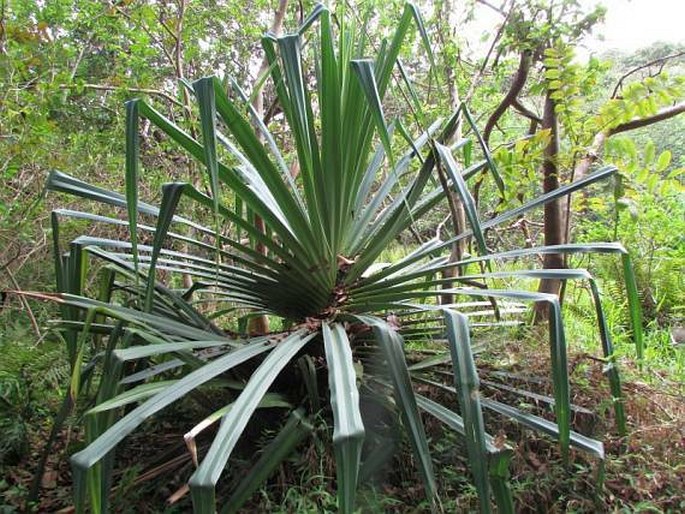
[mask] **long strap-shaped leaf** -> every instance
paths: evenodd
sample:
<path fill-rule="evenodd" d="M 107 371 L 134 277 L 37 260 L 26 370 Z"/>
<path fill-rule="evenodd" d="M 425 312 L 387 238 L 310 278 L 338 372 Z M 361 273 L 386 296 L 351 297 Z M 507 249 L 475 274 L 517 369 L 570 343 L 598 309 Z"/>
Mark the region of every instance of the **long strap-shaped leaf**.
<path fill-rule="evenodd" d="M 353 297 L 357 291 L 368 291 L 375 288 L 380 290 L 390 286 L 434 275 L 453 266 L 465 266 L 472 263 L 488 260 L 517 258 L 536 254 L 559 253 L 603 253 L 618 254 L 622 256 L 632 324 L 636 349 L 638 357 L 642 355 L 644 343 L 642 337 L 641 309 L 635 283 L 635 278 L 628 254 L 623 246 L 618 243 L 580 243 L 521 249 L 467 259 L 451 264 L 446 264 L 437 259 L 435 265 L 424 267 L 420 271 L 403 274 L 399 272 L 398 265 L 389 266 L 369 277 L 377 280 L 377 284 L 370 284 L 368 279 L 362 279 L 359 287 L 350 289 L 350 296 Z M 401 264 L 406 267 L 426 256 L 431 249 L 439 249 L 443 244 L 428 246 L 404 259 Z M 384 280 L 378 280 L 386 276 L 391 277 Z"/>
<path fill-rule="evenodd" d="M 353 284 L 362 274 L 377 258 L 390 241 L 406 226 L 410 223 L 411 219 L 410 215 L 412 207 L 419 198 L 435 164 L 435 159 L 432 154 L 425 161 L 413 182 L 408 187 L 395 208 L 384 223 L 378 225 L 375 237 L 368 240 L 359 257 L 348 273 L 346 281 Z"/>
<path fill-rule="evenodd" d="M 444 243 L 428 246 L 410 255 L 398 264 L 389 266 L 370 277 L 360 281 L 361 285 L 356 288 L 352 288 L 350 292 L 351 296 L 360 291 L 366 291 L 375 286 L 372 284 L 366 285 L 372 278 L 384 289 L 392 285 L 436 274 L 453 266 L 458 266 L 462 267 L 472 263 L 498 259 L 511 259 L 539 254 L 562 253 L 566 254 L 583 253 L 600 253 L 617 254 L 621 256 L 628 300 L 629 310 L 634 342 L 638 359 L 642 359 L 644 354 L 644 343 L 642 327 L 642 311 L 637 289 L 636 280 L 629 253 L 620 243 L 611 242 L 609 243 L 576 243 L 519 249 L 495 254 L 490 254 L 463 260 L 456 263 L 443 263 L 439 261 L 433 266 L 426 267 L 417 272 L 400 274 L 401 267 L 406 267 L 428 255 L 431 250 L 435 251 L 443 247 Z M 542 270 L 537 273 L 554 272 L 550 270 Z M 394 274 L 397 276 L 379 281 Z M 561 276 L 557 278 L 578 278 Z M 546 278 L 541 276 L 537 278 Z"/>
<path fill-rule="evenodd" d="M 187 325 L 211 331 L 218 335 L 224 333 L 216 327 L 207 319 L 195 310 L 191 305 L 184 301 L 172 291 L 159 283 L 154 283 L 155 301 L 160 300 L 169 308 L 168 312 L 174 317 L 181 317 L 187 320 Z M 118 273 L 135 281 L 133 266 L 127 262 L 123 261 L 113 254 L 93 245 L 99 245 L 98 240 L 85 237 L 79 237 L 74 241 L 84 245 L 84 253 L 93 254 L 116 266 Z M 144 317 L 142 312 L 132 309 L 121 311 L 121 307 L 109 303 L 99 302 L 100 309 L 109 315 L 114 311 L 133 313 L 132 317 Z M 90 300 L 80 297 L 79 302 L 89 302 Z M 120 243 L 124 245 L 130 245 L 130 243 Z M 144 248 L 139 244 L 139 248 Z"/>
<path fill-rule="evenodd" d="M 260 401 L 280 372 L 293 358 L 316 334 L 297 332 L 281 341 L 252 375 L 244 389 L 222 421 L 221 426 L 212 444 L 197 470 L 192 475 L 189 482 L 194 507 L 196 514 L 213 514 L 216 509 L 215 486 L 239 438 Z"/>
<path fill-rule="evenodd" d="M 126 196 L 97 186 L 92 185 L 61 172 L 53 170 L 49 174 L 46 186 L 47 190 L 62 192 L 84 198 L 111 205 L 122 207 L 128 207 Z M 137 202 L 137 208 L 138 212 L 153 216 L 157 216 L 159 212 L 159 208 L 143 202 Z M 193 228 L 205 230 L 210 230 L 202 226 L 184 218 L 176 216 L 174 220 L 185 224 Z"/>
<path fill-rule="evenodd" d="M 278 147 L 275 139 L 273 135 L 265 124 L 263 119 L 256 111 L 248 97 L 234 79 L 230 80 L 232 88 L 240 97 L 243 101 L 250 114 L 250 118 L 267 142 L 271 151 L 276 158 L 278 165 L 285 180 L 288 184 L 291 192 L 295 198 L 299 206 L 304 209 L 305 208 L 294 180 L 282 154 Z"/>
<path fill-rule="evenodd" d="M 429 448 L 423 424 L 418 409 L 404 353 L 403 341 L 400 335 L 396 332 L 383 319 L 366 316 L 356 316 L 361 322 L 373 327 L 375 337 L 382 350 L 388 365 L 388 369 L 393 385 L 397 401 L 423 481 L 427 497 L 434 509 L 437 498 L 437 487 Z"/>
<path fill-rule="evenodd" d="M 483 398 L 481 402 L 484 408 L 491 410 L 516 421 L 530 428 L 547 434 L 559 441 L 559 431 L 558 427 L 555 423 L 535 415 L 527 413 L 509 405 L 489 399 Z M 597 457 L 604 458 L 604 450 L 601 442 L 585 436 L 574 431 L 570 431 L 570 445 Z M 450 393 L 456 394 L 457 392 L 454 387 L 428 380 L 423 380 L 423 382 L 428 383 Z"/>
<path fill-rule="evenodd" d="M 277 168 L 269 158 L 262 144 L 257 137 L 251 125 L 241 114 L 233 102 L 228 99 L 218 78 L 213 78 L 216 106 L 217 111 L 250 161 L 259 172 L 262 178 L 278 203 L 280 208 L 286 216 L 287 221 L 294 227 L 297 234 L 303 241 L 313 244 L 314 240 L 304 213 L 289 190 Z"/>
<path fill-rule="evenodd" d="M 413 281 L 401 283 L 395 285 L 383 283 L 378 284 L 373 287 L 360 288 L 361 292 L 355 291 L 352 301 L 358 301 L 363 299 L 386 298 L 396 295 L 407 294 L 406 298 L 410 298 L 412 293 L 417 292 L 419 297 L 425 294 L 437 294 L 441 292 L 435 287 L 460 281 L 468 283 L 481 279 L 514 278 L 518 277 L 536 279 L 547 279 L 551 278 L 564 280 L 573 279 L 590 279 L 591 275 L 586 270 L 580 269 L 533 269 L 529 270 L 518 270 L 462 275 L 458 277 L 443 279 L 430 279 L 429 277 L 421 276 Z"/>
<path fill-rule="evenodd" d="M 359 395 L 356 383 L 356 375 L 349 340 L 343 325 L 337 322 L 331 326 L 323 323 L 322 328 L 326 360 L 328 365 L 330 398 L 334 420 L 333 442 L 335 446 L 338 495 L 338 505 L 340 512 L 353 513 L 362 448 L 365 433 L 359 406 Z"/>
<path fill-rule="evenodd" d="M 490 485 L 488 476 L 487 461 L 486 438 L 480 401 L 479 380 L 471 348 L 468 318 L 462 314 L 446 310 L 444 316 L 453 368 L 455 386 L 458 392 L 458 397 L 463 419 L 470 467 L 478 493 L 481 513 L 490 513 Z"/>
<path fill-rule="evenodd" d="M 215 295 L 225 296 L 230 295 L 243 300 L 242 305 L 257 302 L 267 302 L 271 311 L 279 313 L 289 313 L 307 312 L 313 301 L 318 301 L 322 305 L 328 297 L 319 291 L 318 295 L 311 291 L 306 282 L 298 281 L 298 277 L 287 273 L 276 274 L 275 279 L 266 277 L 251 271 L 225 265 L 204 266 L 196 263 L 211 263 L 209 261 L 183 253 L 162 249 L 159 253 L 165 257 L 158 258 L 156 268 L 189 275 L 205 279 L 221 289 L 213 291 Z M 122 268 L 131 267 L 124 261 L 133 257 L 129 254 L 101 251 L 89 246 L 87 250 Z M 96 238 L 87 238 L 88 244 L 105 247 L 130 248 L 130 243 Z M 144 269 L 149 267 L 150 256 L 142 255 L 139 258 L 139 268 Z M 150 247 L 139 245 L 141 251 L 150 249 Z M 155 288 L 160 286 L 156 283 Z"/>
<path fill-rule="evenodd" d="M 273 192 L 283 212 L 274 212 L 266 206 L 259 196 L 255 193 L 224 165 L 219 162 L 219 176 L 247 204 L 277 233 L 287 247 L 299 254 L 310 266 L 317 263 L 320 246 L 315 243 L 303 214 L 294 206 L 294 201 L 288 192 L 280 177 L 282 190 L 278 196 Z M 173 139 L 199 161 L 204 164 L 205 160 L 203 147 L 189 135 L 160 113 L 145 103 L 141 103 L 139 108 L 141 113 Z M 242 135 L 242 121 L 250 125 L 237 114 L 228 111 L 225 115 L 225 121 L 229 123 L 240 121 Z M 217 111 L 224 116 L 223 107 L 231 104 L 218 93 L 216 99 Z M 267 166 L 266 161 L 270 162 L 266 156 L 265 161 L 256 157 L 255 168 L 262 164 Z M 276 181 L 273 188 L 278 189 Z M 288 218 L 283 214 L 288 212 Z M 279 171 L 275 170 L 276 176 Z M 302 238 L 302 242 L 297 238 Z"/>
<path fill-rule="evenodd" d="M 216 104 L 213 85 L 213 79 L 206 77 L 193 82 L 193 86 L 198 102 L 202 133 L 202 138 L 205 162 L 210 180 L 210 188 L 215 206 L 215 215 L 217 214 L 220 196 L 218 173 L 216 122 Z"/>
<path fill-rule="evenodd" d="M 550 294 L 516 290 L 482 290 L 463 288 L 452 288 L 444 291 L 449 294 L 458 294 L 470 296 L 502 298 L 519 301 L 532 302 L 544 302 L 548 304 L 550 309 L 549 328 L 549 344 L 554 388 L 555 406 L 562 455 L 567 456 L 568 452 L 570 432 L 570 392 L 566 342 L 565 334 L 558 296 Z M 416 306 L 426 311 L 439 310 L 440 306 L 426 305 Z"/>
<path fill-rule="evenodd" d="M 286 424 L 272 441 L 264 448 L 260 457 L 236 488 L 221 512 L 223 514 L 231 514 L 237 512 L 240 508 L 284 460 L 288 458 L 301 441 L 312 432 L 313 427 L 309 420 L 304 416 L 304 409 L 299 408 L 291 413 Z"/>
<path fill-rule="evenodd" d="M 390 161 L 390 165 L 394 167 L 394 161 L 390 138 L 384 115 L 380 96 L 375 75 L 372 61 L 367 59 L 361 59 L 351 61 L 351 67 L 357 78 L 363 91 L 368 103 L 370 112 L 380 138 L 385 150 L 386 155 Z"/>
<path fill-rule="evenodd" d="M 163 185 L 163 194 L 158 221 L 155 233 L 150 264 L 148 270 L 148 277 L 145 300 L 145 311 L 149 312 L 152 307 L 154 289 L 156 277 L 155 276 L 155 266 L 161 250 L 161 248 L 176 210 L 177 206 L 185 185 L 181 183 L 172 183 Z M 134 259 L 135 257 L 135 248 L 134 251 Z M 137 259 L 133 262 L 137 263 Z"/>
<path fill-rule="evenodd" d="M 585 269 L 561 269 L 559 270 L 523 270 L 475 275 L 467 278 L 480 278 L 518 276 L 539 279 L 548 279 L 553 278 L 565 280 L 572 279 L 588 280 L 591 289 L 592 299 L 596 313 L 603 353 L 608 362 L 604 371 L 608 378 L 611 391 L 615 414 L 617 427 L 620 435 L 626 435 L 626 420 L 623 405 L 623 397 L 620 378 L 615 358 L 611 336 L 604 312 L 598 287 L 596 281 Z"/>
<path fill-rule="evenodd" d="M 447 171 L 457 192 L 461 198 L 464 208 L 481 255 L 487 254 L 488 252 L 480 222 L 478 216 L 474 199 L 468 189 L 449 148 L 436 142 L 435 146 L 442 163 Z"/>
<path fill-rule="evenodd" d="M 316 67 L 318 72 L 317 83 L 321 126 L 320 130 L 321 166 L 321 174 L 320 181 L 324 181 L 327 187 L 323 187 L 324 200 L 327 206 L 325 223 L 329 239 L 334 247 L 332 251 L 339 253 L 338 243 L 341 239 L 340 235 L 341 227 L 348 225 L 344 212 L 347 194 L 344 188 L 343 154 L 341 122 L 342 116 L 342 85 L 339 69 L 339 63 L 335 52 L 333 31 L 330 12 L 325 8 L 321 11 L 320 36 L 320 67 Z"/>
<path fill-rule="evenodd" d="M 209 177 L 210 188 L 214 204 L 213 212 L 216 234 L 215 241 L 217 265 L 219 263 L 221 246 L 220 239 L 221 228 L 219 214 L 220 194 L 220 185 L 218 174 L 217 140 L 216 119 L 216 103 L 212 81 L 208 78 L 202 78 L 192 84 L 198 101 L 205 163 Z"/>
<path fill-rule="evenodd" d="M 460 108 L 463 114 L 477 138 L 479 144 L 487 162 L 496 184 L 500 192 L 504 192 L 504 183 L 499 173 L 496 165 L 489 148 L 485 142 L 466 104 L 461 104 Z"/>
<path fill-rule="evenodd" d="M 617 168 L 611 166 L 607 166 L 587 176 L 580 180 L 556 189 L 549 193 L 539 196 L 522 206 L 508 211 L 491 220 L 481 223 L 482 230 L 489 229 L 539 206 L 574 192 L 598 181 L 603 180 L 615 173 Z M 471 231 L 465 231 L 464 233 L 444 241 L 436 248 L 425 249 L 413 255 L 411 262 L 425 258 L 439 250 L 450 248 L 452 244 L 473 235 Z M 391 266 L 376 274 L 361 281 L 361 283 L 380 280 L 399 270 L 400 264 Z M 476 258 L 473 262 L 497 257 L 492 254 Z M 580 247 L 573 245 L 562 245 L 567 248 L 577 248 L 580 252 Z M 521 249 L 525 252 L 534 253 L 536 249 Z M 589 244 L 585 247 L 597 247 L 597 244 Z M 410 262 L 404 260 L 400 266 L 404 266 Z"/>
<path fill-rule="evenodd" d="M 231 403 L 215 411 L 198 423 L 189 431 L 185 433 L 183 437 L 187 447 L 189 449 L 194 465 L 197 466 L 198 461 L 196 439 L 198 435 L 218 421 L 224 418 L 233 407 L 234 403 Z M 257 408 L 285 408 L 291 410 L 295 407 L 284 399 L 282 395 L 275 393 L 266 393 L 262 398 Z M 242 390 L 244 384 L 238 383 L 236 389 Z"/>
<path fill-rule="evenodd" d="M 231 261 L 253 268 L 261 265 L 259 272 L 244 269 L 219 263 L 219 268 L 230 269 L 235 273 L 252 274 L 256 273 L 273 277 L 278 275 L 279 262 L 268 258 L 237 241 L 222 237 L 221 242 L 233 248 L 239 252 L 229 252 L 222 249 L 220 253 L 222 257 L 228 257 Z M 129 221 L 68 209 L 56 209 L 53 213 L 53 218 L 62 216 L 71 218 L 80 219 L 127 227 Z M 214 251 L 214 246 L 197 239 L 172 232 L 167 232 L 166 237 L 175 241 L 207 251 Z M 184 252 L 172 252 L 162 248 L 161 255 L 174 255 L 187 260 L 206 263 L 215 267 L 217 262 L 202 258 L 197 255 Z M 148 225 L 138 224 L 137 229 L 154 234 L 157 229 Z M 89 238 L 88 241 L 96 241 L 91 244 L 99 245 L 98 241 L 106 241 L 101 238 Z M 140 251 L 146 251 L 147 246 L 138 244 Z M 57 223 L 53 220 L 53 226 Z"/>
<path fill-rule="evenodd" d="M 88 415 L 92 415 L 135 403 L 155 395 L 164 390 L 178 380 L 166 380 L 147 383 L 134 387 L 106 401 L 103 401 L 87 412 Z"/>
<path fill-rule="evenodd" d="M 591 278 L 590 283 L 592 297 L 596 312 L 601 342 L 604 356 L 608 360 L 603 372 L 607 375 L 609 381 L 617 426 L 619 435 L 625 436 L 627 432 L 625 412 L 623 406 L 623 396 L 621 386 L 621 382 L 616 362 L 611 335 L 602 305 L 600 292 L 595 280 Z"/>
<path fill-rule="evenodd" d="M 115 205 L 126 206 L 126 200 L 122 195 L 86 184 L 59 173 L 52 173 L 50 183 L 53 189 L 63 191 Z M 264 235 L 254 231 L 254 227 L 243 220 L 232 218 L 232 221 L 241 222 L 244 229 L 254 233 L 260 240 L 286 260 L 294 259 L 289 253 L 285 252 L 275 243 Z M 191 186 L 186 186 L 183 193 L 198 201 L 206 201 L 211 206 L 212 200 L 204 196 Z M 214 235 L 215 232 L 174 215 L 173 220 L 185 223 L 205 233 Z M 158 217 L 160 210 L 139 202 L 138 211 Z M 319 274 L 312 276 L 312 272 L 299 275 L 294 283 L 306 284 L 309 280 L 320 278 Z M 249 254 L 256 259 L 268 263 L 274 261 L 253 252 Z M 244 252 L 250 251 L 235 241 L 229 241 L 233 246 Z M 292 266 L 291 270 L 300 270 L 300 261 L 298 257 L 298 266 Z M 220 209 L 222 213 L 230 214 L 221 205 Z M 311 291 L 317 291 L 321 288 L 312 288 Z M 224 237 L 221 241 L 228 241 Z M 250 263 L 242 259 L 243 263 Z"/>
<path fill-rule="evenodd" d="M 207 341 L 197 340 L 199 341 L 185 341 L 169 343 L 158 342 L 148 345 L 139 345 L 123 349 L 117 349 L 113 352 L 117 360 L 122 362 L 147 358 L 158 355 L 163 355 L 169 353 L 174 353 L 192 350 L 225 346 L 227 342 L 209 340 Z M 247 342 L 236 340 L 236 343 L 248 344 Z M 261 338 L 252 338 L 252 343 L 257 341 Z M 153 336 L 147 335 L 146 337 L 152 340 Z M 265 336 L 262 341 L 267 342 L 267 338 Z M 145 334 L 141 330 L 140 335 Z M 133 329 L 132 332 L 137 333 Z"/>
<path fill-rule="evenodd" d="M 641 367 L 644 355 L 643 325 L 641 303 L 638 295 L 638 291 L 636 279 L 630 256 L 628 252 L 622 253 L 622 261 L 628 299 L 629 313 L 630 315 L 634 341 L 636 348 L 638 360 L 638 365 Z"/>
<path fill-rule="evenodd" d="M 415 140 L 411 141 L 411 147 L 397 162 L 378 187 L 372 190 L 373 185 L 376 179 L 376 174 L 384 158 L 383 145 L 379 144 L 376 154 L 364 174 L 353 209 L 356 216 L 354 224 L 348 236 L 348 255 L 356 255 L 367 240 L 372 237 L 378 225 L 382 226 L 385 220 L 392 214 L 393 205 L 385 209 L 381 209 L 385 203 L 392 200 L 391 194 L 394 188 L 409 171 L 409 167 L 414 160 L 421 157 L 418 151 L 424 147 L 432 136 L 440 127 L 444 120 L 438 120 L 433 124 Z M 403 202 L 402 198 L 398 198 L 396 202 Z M 399 194 L 404 195 L 404 190 Z"/>
<path fill-rule="evenodd" d="M 151 416 L 204 383 L 247 360 L 273 348 L 273 344 L 260 340 L 255 343 L 249 344 L 224 356 L 189 374 L 142 404 L 112 426 L 86 448 L 72 456 L 71 460 L 73 468 L 75 483 L 83 480 L 88 469 L 111 451 L 120 441 Z"/>
<path fill-rule="evenodd" d="M 485 433 L 485 442 L 488 455 L 488 463 L 490 482 L 498 509 L 499 514 L 511 514 L 515 513 L 509 481 L 509 464 L 514 452 L 510 448 L 504 445 L 498 446 L 489 434 Z M 418 404 L 420 408 L 464 437 L 466 433 L 462 417 L 443 406 L 421 395 L 416 395 Z"/>
<path fill-rule="evenodd" d="M 321 168 L 317 141 L 313 125 L 313 115 L 308 94 L 305 87 L 306 79 L 302 68 L 301 39 L 300 34 L 289 34 L 277 39 L 282 65 L 278 66 L 272 40 L 263 39 L 265 53 L 273 65 L 272 74 L 279 98 L 295 141 L 305 197 L 307 202 L 310 227 L 317 232 L 319 247 L 327 247 L 329 242 L 322 231 L 328 226 L 325 221 L 329 207 L 325 201 L 324 184 L 319 175 Z M 311 243 L 314 244 L 316 240 L 312 233 Z"/>
<path fill-rule="evenodd" d="M 134 265 L 137 271 L 137 232 L 138 198 L 139 158 L 139 135 L 138 130 L 139 118 L 138 101 L 129 101 L 126 105 L 126 200 L 129 222 L 130 236 L 134 258 Z"/>
<path fill-rule="evenodd" d="M 561 437 L 558 426 L 556 424 L 545 419 L 522 411 L 514 407 L 493 400 L 483 399 L 483 406 L 509 418 L 514 419 L 530 428 L 543 432 L 557 439 Z M 569 439 L 572 445 L 594 455 L 600 459 L 604 459 L 604 451 L 603 444 L 599 441 L 587 437 L 575 432 L 571 432 Z"/>

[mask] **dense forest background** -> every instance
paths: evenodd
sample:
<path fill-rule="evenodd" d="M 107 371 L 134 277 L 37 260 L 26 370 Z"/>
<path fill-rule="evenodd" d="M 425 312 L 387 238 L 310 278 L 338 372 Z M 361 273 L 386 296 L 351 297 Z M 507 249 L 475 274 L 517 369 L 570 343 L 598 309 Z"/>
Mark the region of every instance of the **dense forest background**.
<path fill-rule="evenodd" d="M 419 34 L 412 35 L 399 54 L 428 120 L 450 112 L 463 101 L 468 106 L 506 186 L 501 194 L 488 180 L 477 186 L 475 196 L 483 219 L 582 177 L 601 164 L 616 164 L 617 177 L 552 208 L 533 212 L 486 234 L 491 248 L 597 241 L 621 241 L 633 258 L 645 332 L 645 353 L 640 366 L 635 363 L 620 264 L 603 256 L 539 259 L 544 268 L 591 267 L 600 280 L 626 391 L 629 435 L 618 438 L 603 416 L 578 412 L 589 433 L 603 433 L 607 450 L 603 491 L 596 491 L 593 482 L 599 466 L 591 459 L 575 458 L 571 471 L 563 468 L 553 444 L 532 437 L 518 446 L 512 473 L 518 511 L 552 511 L 677 512 L 685 509 L 685 433 L 681 422 L 685 413 L 685 190 L 685 44 L 658 43 L 631 53 L 606 50 L 579 59 L 577 50 L 588 33 L 601 33 L 604 10 L 569 0 L 443 1 L 418 2 L 436 61 L 432 71 Z M 211 74 L 228 84 L 231 79 L 255 99 L 276 135 L 286 130 L 271 82 L 259 82 L 264 66 L 260 38 L 270 27 L 292 32 L 314 7 L 314 2 L 151 0 L 0 0 L 0 361 L 0 495 L 0 512 L 23 511 L 27 497 L 40 512 L 57 511 L 71 504 L 68 456 L 83 445 L 79 409 L 70 412 L 38 481 L 34 479 L 43 448 L 73 373 L 60 339 L 53 334 L 54 306 L 14 292 L 54 290 L 51 211 L 84 206 L 82 201 L 44 190 L 48 174 L 56 169 L 110 190 L 124 191 L 126 100 L 143 97 L 171 120 L 191 130 L 200 118 L 186 83 Z M 122 452 L 114 509 L 155 512 L 183 481 L 182 460 L 173 465 L 173 450 L 159 459 L 150 448 L 165 452 L 170 448 L 156 440 L 139 461 L 135 454 L 147 444 L 141 436 Z M 599 393 L 602 370 L 586 287 L 543 283 L 539 290 L 563 294 L 571 352 L 570 367 L 579 406 L 608 413 Z M 334 476 L 328 455 L 315 457 L 310 451 L 257 497 L 252 508 L 267 511 L 305 511 L 335 509 L 335 496 L 324 478 Z M 141 198 L 155 205 L 161 200 L 161 183 L 191 180 L 206 191 L 210 186 L 194 178 L 198 166 L 149 122 L 140 128 Z M 438 461 L 456 463 L 442 475 L 446 511 L 471 510 L 478 504 L 462 463 L 450 449 L 453 439 L 435 435 Z M 391 259 L 412 241 L 429 239 L 438 230 L 456 230 L 466 219 L 458 199 L 434 209 L 402 235 L 388 252 Z M 404 3 L 369 1 L 348 4 L 344 15 L 357 19 L 378 42 L 392 31 Z M 381 510 L 426 509 L 408 474 L 364 493 L 369 506 Z M 535 326 L 495 351 L 493 360 L 536 366 Z M 117 235 L 85 220 L 71 220 L 61 225 L 61 237 Z M 401 113 L 407 98 L 386 96 L 385 115 L 390 118 Z M 499 20 L 484 31 L 474 28 L 474 18 L 485 8 Z M 474 249 L 460 243 L 452 251 L 459 259 Z M 187 498 L 168 511 L 187 512 Z M 175 434 L 172 418 L 158 421 Z"/>

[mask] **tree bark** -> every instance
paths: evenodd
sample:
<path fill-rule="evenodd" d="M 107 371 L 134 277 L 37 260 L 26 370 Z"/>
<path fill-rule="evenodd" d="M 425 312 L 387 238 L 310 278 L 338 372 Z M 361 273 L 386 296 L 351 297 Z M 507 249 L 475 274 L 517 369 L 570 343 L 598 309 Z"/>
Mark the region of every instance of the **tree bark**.
<path fill-rule="evenodd" d="M 495 110 L 489 117 L 483 132 L 483 137 L 486 143 L 489 143 L 490 136 L 500 118 L 507 110 L 511 106 L 517 103 L 517 98 L 526 83 L 532 62 L 531 51 L 523 51 L 520 55 L 518 68 L 511 85 L 507 93 Z"/>
<path fill-rule="evenodd" d="M 544 158 L 542 167 L 543 179 L 543 190 L 545 194 L 558 188 L 560 184 L 557 160 L 559 152 L 559 144 L 558 121 L 555 111 L 555 103 L 548 90 L 545 100 L 542 124 L 540 128 L 550 130 L 550 140 L 544 152 Z M 562 202 L 558 199 L 544 204 L 544 246 L 564 244 L 565 240 L 565 227 Z M 544 269 L 560 269 L 565 267 L 563 254 L 544 254 L 543 265 Z M 542 279 L 537 290 L 544 293 L 559 294 L 561 281 L 557 279 Z M 548 319 L 548 305 L 544 303 L 537 303 L 535 307 L 535 322 L 542 321 Z"/>
<path fill-rule="evenodd" d="M 270 333 L 269 321 L 267 315 L 261 315 L 251 319 L 248 325 L 248 333 L 251 335 L 261 335 Z M 270 28 L 270 32 L 277 36 L 281 34 L 284 19 L 288 3 L 288 0 L 280 0 L 278 7 L 274 14 L 274 18 Z M 264 105 L 263 82 L 255 93 L 252 105 L 258 117 L 264 118 Z M 263 75 L 268 72 L 269 64 L 265 55 L 261 63 L 255 82 L 255 84 L 259 84 Z M 266 229 L 263 219 L 255 214 L 254 225 L 260 232 L 265 233 Z M 255 249 L 266 256 L 267 250 L 263 244 L 258 242 Z M 257 132 L 260 141 L 262 136 Z"/>
<path fill-rule="evenodd" d="M 439 169 L 439 177 L 442 184 L 447 191 L 447 198 L 454 232 L 456 236 L 466 230 L 466 217 L 463 204 L 457 193 L 452 189 L 448 189 L 444 175 Z M 451 109 L 456 110 L 461 102 L 453 66 L 446 66 L 446 79 L 450 100 Z M 454 30 L 450 27 L 449 16 L 453 11 L 453 5 L 451 0 L 445 0 L 442 6 L 441 19 L 441 26 L 447 28 L 448 32 L 447 37 L 451 39 L 455 37 Z M 466 247 L 467 240 L 463 239 L 452 244 L 449 260 L 450 264 L 462 260 Z M 461 268 L 453 267 L 445 270 L 442 274 L 443 279 L 450 279 L 461 275 Z M 440 296 L 440 304 L 445 305 L 454 303 L 454 294 L 445 293 Z M 461 138 L 461 119 L 458 124 L 452 139 L 457 140 Z M 443 289 L 449 289 L 453 288 L 453 282 L 449 281 L 443 285 Z"/>

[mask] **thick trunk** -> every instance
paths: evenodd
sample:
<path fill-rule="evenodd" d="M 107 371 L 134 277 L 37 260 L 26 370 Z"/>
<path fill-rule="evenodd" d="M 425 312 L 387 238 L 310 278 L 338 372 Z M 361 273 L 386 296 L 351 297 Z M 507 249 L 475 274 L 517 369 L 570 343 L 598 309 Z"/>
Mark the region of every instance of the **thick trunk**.
<path fill-rule="evenodd" d="M 550 141 L 545 149 L 542 169 L 543 175 L 543 190 L 545 194 L 558 188 L 560 184 L 557 160 L 559 152 L 559 145 L 558 122 L 555 112 L 554 101 L 548 92 L 545 102 L 542 124 L 542 129 L 550 130 Z M 546 203 L 544 207 L 544 246 L 564 244 L 566 231 L 565 227 L 563 203 L 558 200 Z M 559 269 L 565 267 L 563 254 L 544 254 L 544 269 Z M 540 281 L 538 292 L 559 294 L 561 283 L 558 279 L 546 279 Z M 547 319 L 548 309 L 547 304 L 537 303 L 535 310 L 535 321 L 542 321 Z"/>

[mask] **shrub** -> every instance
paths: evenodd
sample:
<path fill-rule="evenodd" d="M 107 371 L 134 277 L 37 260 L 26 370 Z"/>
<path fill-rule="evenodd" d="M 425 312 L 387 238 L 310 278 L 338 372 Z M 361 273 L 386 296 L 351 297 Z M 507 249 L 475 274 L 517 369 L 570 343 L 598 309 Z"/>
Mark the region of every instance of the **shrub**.
<path fill-rule="evenodd" d="M 504 277 L 580 279 L 591 281 L 618 419 L 622 419 L 619 381 L 595 283 L 585 270 L 491 271 L 492 263 L 548 252 L 602 252 L 622 255 L 629 270 L 627 255 L 619 244 L 568 245 L 489 253 L 483 232 L 526 212 L 613 174 L 611 166 L 482 223 L 466 183 L 481 172 L 499 179 L 486 147 L 482 146 L 483 160 L 462 166 L 466 140 L 451 141 L 457 125 L 463 118 L 481 143 L 468 110 L 463 105 L 447 119 L 426 126 L 416 95 L 408 94 L 420 134 L 411 137 L 400 119 L 388 125 L 381 105 L 395 78 L 403 89 L 414 92 L 405 74 L 395 74 L 402 41 L 415 20 L 424 44 L 427 40 L 417 9 L 407 4 L 393 36 L 381 45 L 374 60 L 356 58 L 368 50 L 368 38 L 352 22 L 337 28 L 328 9 L 320 5 L 296 34 L 262 39 L 278 103 L 288 124 L 290 141 L 301 172 L 293 179 L 280 143 L 251 108 L 246 95 L 235 86 L 230 96 L 217 78 L 202 78 L 192 85 L 199 109 L 201 137 L 196 139 L 141 99 L 127 103 L 126 194 L 113 193 L 55 171 L 49 179 L 49 188 L 127 210 L 128 220 L 76 211 L 56 211 L 53 216 L 59 294 L 52 296 L 62 307 L 61 327 L 73 369 L 70 393 L 74 399 L 100 369 L 96 403 L 85 418 L 88 446 L 73 456 L 77 506 L 82 510 L 87 492 L 93 512 L 105 510 L 111 472 L 112 449 L 146 420 L 176 401 L 202 391 L 219 404 L 185 436 L 197 467 L 188 481 L 195 511 L 211 513 L 216 509 L 216 484 L 256 409 L 280 409 L 289 412 L 256 464 L 223 501 L 226 511 L 235 511 L 311 431 L 317 415 L 332 419 L 339 510 L 353 512 L 360 471 L 374 466 L 384 442 L 380 428 L 362 417 L 363 405 L 373 401 L 405 429 L 430 503 L 437 506 L 438 491 L 421 412 L 435 417 L 465 438 L 471 470 L 484 513 L 490 510 L 491 490 L 501 511 L 514 509 L 506 480 L 510 450 L 485 432 L 483 407 L 557 438 L 565 455 L 572 444 L 602 457 L 602 444 L 570 430 L 570 396 L 563 323 L 558 297 L 521 290 L 487 288 Z M 557 423 L 479 395 L 479 377 L 470 340 L 479 325 L 499 325 L 502 312 L 521 313 L 526 302 L 548 302 L 550 309 L 549 346 L 555 397 L 545 399 L 553 408 Z M 208 194 L 189 182 L 165 184 L 159 208 L 139 200 L 139 123 L 144 117 L 196 160 L 206 172 Z M 446 240 L 432 237 L 393 263 L 379 264 L 378 257 L 408 227 L 445 200 L 445 190 L 435 178 L 438 169 L 463 203 L 471 229 Z M 59 218 L 79 218 L 129 229 L 129 238 L 78 237 L 63 254 L 59 240 Z M 281 322 L 284 330 L 268 334 L 246 334 L 246 320 L 261 314 Z M 437 355 L 409 365 L 406 358 L 407 342 L 430 342 L 439 348 Z M 467 237 L 474 239 L 479 255 L 454 263 L 446 256 L 452 244 Z M 471 323 L 482 301 L 437 305 L 435 298 L 445 293 L 487 301 L 486 321 Z M 435 402 L 412 387 L 416 381 L 454 396 L 457 411 Z M 220 420 L 210 448 L 200 456 L 194 438 Z M 208 212 L 208 225 L 177 214 L 182 199 L 188 212 Z M 102 278 L 94 295 L 85 282 L 91 262 Z M 172 277 L 188 275 L 196 281 L 187 291 Z M 443 271 L 456 267 L 464 271 L 458 278 L 440 278 Z M 317 27 L 319 37 L 307 42 L 302 36 Z M 449 366 L 449 381 L 435 370 Z M 314 68 L 315 88 L 306 70 Z"/>

